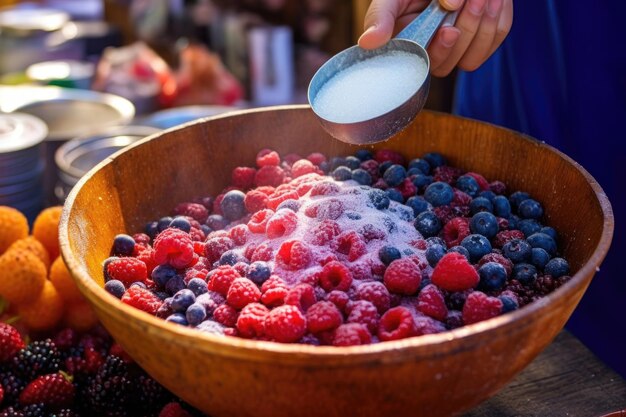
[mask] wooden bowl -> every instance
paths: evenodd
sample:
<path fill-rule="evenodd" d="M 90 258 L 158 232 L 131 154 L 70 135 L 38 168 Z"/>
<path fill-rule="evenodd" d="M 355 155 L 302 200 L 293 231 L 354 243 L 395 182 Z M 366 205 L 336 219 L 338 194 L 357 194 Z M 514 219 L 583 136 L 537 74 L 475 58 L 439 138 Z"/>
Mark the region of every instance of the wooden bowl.
<path fill-rule="evenodd" d="M 487 178 L 504 180 L 511 190 L 526 190 L 544 204 L 548 224 L 560 231 L 560 246 L 575 272 L 573 279 L 548 296 L 510 314 L 440 334 L 356 347 L 320 347 L 255 341 L 211 335 L 169 323 L 123 304 L 103 290 L 102 262 L 108 255 L 116 233 L 141 231 L 147 222 L 170 212 L 176 203 L 201 195 L 216 195 L 229 181 L 232 167 L 254 164 L 256 152 L 269 146 L 284 155 L 293 151 L 305 155 L 318 150 L 330 156 L 351 154 L 357 149 L 328 137 L 308 106 L 290 106 L 238 112 L 199 121 L 152 136 L 98 165 L 79 182 L 65 202 L 60 229 L 61 252 L 80 288 L 109 332 L 148 373 L 177 395 L 212 416 L 444 416 L 466 411 L 496 393 L 545 348 L 562 328 L 582 296 L 610 246 L 613 229 L 612 209 L 600 186 L 580 165 L 551 147 L 526 136 L 488 124 L 449 115 L 424 112 L 405 131 L 373 149 L 391 148 L 411 158 L 432 150 L 443 153 L 453 165 L 484 174 Z"/>

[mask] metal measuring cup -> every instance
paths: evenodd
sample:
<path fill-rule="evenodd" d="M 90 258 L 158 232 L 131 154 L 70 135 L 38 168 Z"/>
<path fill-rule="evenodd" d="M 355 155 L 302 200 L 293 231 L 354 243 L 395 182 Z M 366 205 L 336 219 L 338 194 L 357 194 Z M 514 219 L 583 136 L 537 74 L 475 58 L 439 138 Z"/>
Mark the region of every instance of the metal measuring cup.
<path fill-rule="evenodd" d="M 424 106 L 429 91 L 430 79 L 430 61 L 426 49 L 438 28 L 445 20 L 453 24 L 458 12 L 451 13 L 440 6 L 439 0 L 432 0 L 428 7 L 395 37 L 382 47 L 374 50 L 367 50 L 357 46 L 350 47 L 336 55 L 324 64 L 313 77 L 308 87 L 308 101 L 326 131 L 336 138 L 344 142 L 358 145 L 369 144 L 385 140 L 402 130 L 414 119 Z M 367 120 L 348 123 L 342 123 L 334 122 L 323 117 L 316 111 L 315 100 L 322 87 L 331 79 L 340 72 L 362 61 L 378 56 L 394 52 L 400 51 L 416 55 L 425 61 L 427 68 L 427 76 L 411 97 L 399 106 L 388 112 Z"/>

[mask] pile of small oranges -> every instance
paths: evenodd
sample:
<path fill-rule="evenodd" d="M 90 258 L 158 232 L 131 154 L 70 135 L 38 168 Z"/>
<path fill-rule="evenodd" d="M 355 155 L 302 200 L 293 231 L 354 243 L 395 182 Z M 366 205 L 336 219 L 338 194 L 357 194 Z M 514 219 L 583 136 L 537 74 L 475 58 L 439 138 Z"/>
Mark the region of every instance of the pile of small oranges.
<path fill-rule="evenodd" d="M 70 327 L 80 331 L 85 331 L 97 324 L 97 319 L 90 306 L 80 293 L 65 264 L 59 253 L 58 226 L 62 208 L 58 206 L 47 208 L 38 215 L 31 230 L 25 216 L 18 210 L 5 206 L 0 206 L 0 298 L 4 304 L 8 304 L 8 316 L 17 318 L 19 324 L 32 332 L 42 332 L 52 330 L 60 326 Z"/>

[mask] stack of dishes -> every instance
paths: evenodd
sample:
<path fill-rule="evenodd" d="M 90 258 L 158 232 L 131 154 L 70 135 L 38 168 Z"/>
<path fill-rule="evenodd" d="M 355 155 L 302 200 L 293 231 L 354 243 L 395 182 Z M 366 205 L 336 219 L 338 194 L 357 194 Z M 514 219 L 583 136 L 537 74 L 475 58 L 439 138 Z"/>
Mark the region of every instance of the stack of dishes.
<path fill-rule="evenodd" d="M 46 137 L 48 132 L 46 124 L 38 118 L 27 114 L 15 113 L 8 114 L 0 113 L 0 204 L 16 208 L 23 212 L 31 221 L 44 206 L 44 199 L 43 176 L 45 165 L 42 143 Z"/>

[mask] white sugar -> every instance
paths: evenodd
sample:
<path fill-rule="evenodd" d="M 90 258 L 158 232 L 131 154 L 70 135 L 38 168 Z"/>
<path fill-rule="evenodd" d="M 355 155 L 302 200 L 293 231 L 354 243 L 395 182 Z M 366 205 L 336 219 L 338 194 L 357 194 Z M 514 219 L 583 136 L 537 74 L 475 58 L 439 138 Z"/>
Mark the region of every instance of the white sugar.
<path fill-rule="evenodd" d="M 427 76 L 427 64 L 421 57 L 405 52 L 396 51 L 362 61 L 340 72 L 324 84 L 315 98 L 313 104 L 318 115 L 329 121 L 340 123 L 352 123 L 371 119 L 384 114 L 398 107 L 410 98 L 423 83 Z"/>

